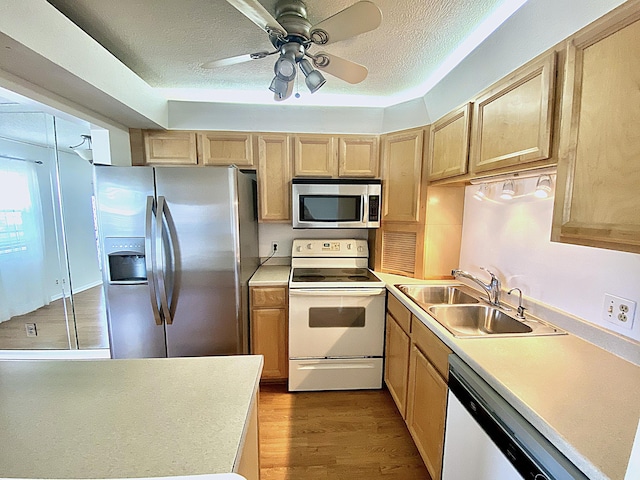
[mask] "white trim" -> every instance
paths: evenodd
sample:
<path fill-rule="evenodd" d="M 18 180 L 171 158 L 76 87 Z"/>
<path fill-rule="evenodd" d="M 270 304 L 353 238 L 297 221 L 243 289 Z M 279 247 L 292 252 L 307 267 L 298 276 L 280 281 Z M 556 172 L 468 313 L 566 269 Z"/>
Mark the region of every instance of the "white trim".
<path fill-rule="evenodd" d="M 90 350 L 0 350 L 0 360 L 50 360 L 54 359 L 58 360 L 65 359 L 109 359 L 111 358 L 109 349 L 94 349 Z"/>

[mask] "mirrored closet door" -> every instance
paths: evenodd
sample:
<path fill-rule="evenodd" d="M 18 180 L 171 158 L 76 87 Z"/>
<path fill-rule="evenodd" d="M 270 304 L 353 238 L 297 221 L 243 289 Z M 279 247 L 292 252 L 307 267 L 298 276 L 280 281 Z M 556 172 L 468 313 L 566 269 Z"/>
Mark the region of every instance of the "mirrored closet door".
<path fill-rule="evenodd" d="M 76 155 L 70 147 L 83 141 L 81 135 L 90 135 L 88 125 L 33 111 L 27 106 L 5 102 L 0 105 L 0 350 L 29 349 L 48 349 L 55 350 L 109 348 L 99 260 L 96 241 L 93 201 L 92 164 Z"/>

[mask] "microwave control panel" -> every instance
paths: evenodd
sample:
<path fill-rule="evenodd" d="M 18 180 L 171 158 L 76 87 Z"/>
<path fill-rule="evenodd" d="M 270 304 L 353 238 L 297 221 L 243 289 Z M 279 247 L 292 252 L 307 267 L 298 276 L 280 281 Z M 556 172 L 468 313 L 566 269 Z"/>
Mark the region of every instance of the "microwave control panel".
<path fill-rule="evenodd" d="M 369 195 L 369 215 L 368 222 L 379 222 L 380 202 L 380 195 Z"/>

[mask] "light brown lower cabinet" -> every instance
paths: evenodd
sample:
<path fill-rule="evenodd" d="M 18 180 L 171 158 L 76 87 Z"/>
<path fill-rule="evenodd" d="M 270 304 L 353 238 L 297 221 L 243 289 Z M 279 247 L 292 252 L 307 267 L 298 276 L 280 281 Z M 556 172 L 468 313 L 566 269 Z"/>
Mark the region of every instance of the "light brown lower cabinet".
<path fill-rule="evenodd" d="M 410 432 L 428 470 L 432 480 L 439 480 L 441 477 L 448 385 L 424 354 L 414 344 L 411 349 L 410 361 L 407 415 L 406 421 Z"/>
<path fill-rule="evenodd" d="M 385 369 L 384 376 L 385 382 L 394 400 L 403 419 L 406 419 L 406 404 L 409 360 L 410 344 L 410 338 L 393 316 L 387 313 L 386 338 L 385 361 Z"/>
<path fill-rule="evenodd" d="M 251 301 L 251 353 L 264 356 L 264 365 L 261 379 L 269 381 L 285 381 L 288 377 L 288 319 L 286 287 L 251 287 L 250 291 Z"/>
<path fill-rule="evenodd" d="M 439 480 L 441 476 L 448 387 L 448 356 L 452 351 L 427 327 L 417 318 L 397 299 L 389 293 L 387 304 L 387 316 L 385 358 L 385 382 L 407 426 L 432 479 Z"/>

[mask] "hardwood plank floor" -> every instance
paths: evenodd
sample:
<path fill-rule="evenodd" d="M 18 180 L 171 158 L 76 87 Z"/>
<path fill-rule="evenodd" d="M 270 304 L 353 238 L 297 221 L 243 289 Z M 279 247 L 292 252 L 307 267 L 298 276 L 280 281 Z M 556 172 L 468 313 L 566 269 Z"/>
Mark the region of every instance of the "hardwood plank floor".
<path fill-rule="evenodd" d="M 259 409 L 261 480 L 373 480 L 377 479 L 430 480 L 429 475 L 387 389 L 379 390 L 288 393 L 285 385 L 261 385 Z"/>
<path fill-rule="evenodd" d="M 14 317 L 7 321 L 0 323 L 0 349 L 76 349 L 109 348 L 105 305 L 102 285 L 74 294 L 75 327 L 72 318 L 71 302 L 69 298 L 56 300 L 47 305 L 27 314 Z M 26 337 L 25 323 L 36 323 L 38 333 L 36 337 Z M 71 318 L 69 327 L 70 339 L 67 330 L 66 317 Z M 77 327 L 77 345 L 75 331 Z"/>

